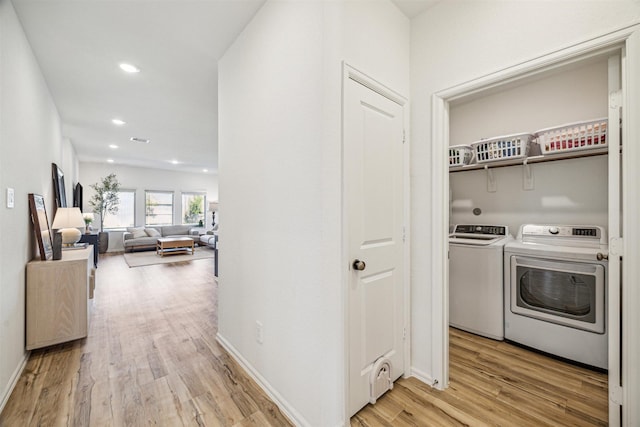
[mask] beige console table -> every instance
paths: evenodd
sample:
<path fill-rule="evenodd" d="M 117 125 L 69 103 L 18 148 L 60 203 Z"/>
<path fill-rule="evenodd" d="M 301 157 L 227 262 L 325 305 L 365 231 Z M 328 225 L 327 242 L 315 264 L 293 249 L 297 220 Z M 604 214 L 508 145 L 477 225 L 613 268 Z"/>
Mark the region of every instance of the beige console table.
<path fill-rule="evenodd" d="M 93 245 L 86 248 L 63 251 L 61 260 L 53 261 L 33 260 L 27 264 L 26 307 L 26 349 L 29 350 L 86 337 L 88 333 L 89 315 L 89 306 L 95 285 L 95 271 L 93 267 Z"/>

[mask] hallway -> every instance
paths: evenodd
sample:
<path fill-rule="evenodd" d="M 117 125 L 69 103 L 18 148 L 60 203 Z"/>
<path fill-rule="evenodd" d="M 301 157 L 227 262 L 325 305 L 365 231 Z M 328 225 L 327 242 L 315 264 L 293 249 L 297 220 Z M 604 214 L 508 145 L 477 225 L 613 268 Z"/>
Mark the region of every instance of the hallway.
<path fill-rule="evenodd" d="M 55 425 L 90 426 L 135 426 L 148 425 L 177 426 L 284 426 L 290 424 L 273 403 L 216 342 L 217 320 L 217 284 L 213 275 L 213 259 L 134 268 L 129 268 L 120 254 L 101 256 L 88 338 L 32 352 L 29 361 L 0 418 L 0 426 Z"/>
<path fill-rule="evenodd" d="M 120 254 L 101 256 L 89 338 L 34 351 L 0 419 L 0 427 L 35 425 L 110 426 L 284 426 L 291 425 L 273 403 L 216 342 L 217 320 L 217 284 L 213 275 L 213 259 L 134 268 L 128 268 Z M 375 406 L 368 405 L 351 419 L 351 426 L 476 426 L 499 425 L 540 426 L 607 425 L 607 375 L 571 365 L 507 344 L 451 329 L 451 385 L 445 392 L 437 391 L 413 378 L 397 380 L 393 390 L 381 398 Z"/>

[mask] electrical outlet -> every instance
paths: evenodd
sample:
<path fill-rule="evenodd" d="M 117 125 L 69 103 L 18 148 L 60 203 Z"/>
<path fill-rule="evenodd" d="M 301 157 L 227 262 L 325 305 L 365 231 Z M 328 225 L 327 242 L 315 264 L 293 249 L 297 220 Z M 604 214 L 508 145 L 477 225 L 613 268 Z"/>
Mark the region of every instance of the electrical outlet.
<path fill-rule="evenodd" d="M 257 343 L 262 344 L 263 344 L 264 340 L 264 327 L 262 322 L 258 321 L 256 321 L 256 339 Z"/>

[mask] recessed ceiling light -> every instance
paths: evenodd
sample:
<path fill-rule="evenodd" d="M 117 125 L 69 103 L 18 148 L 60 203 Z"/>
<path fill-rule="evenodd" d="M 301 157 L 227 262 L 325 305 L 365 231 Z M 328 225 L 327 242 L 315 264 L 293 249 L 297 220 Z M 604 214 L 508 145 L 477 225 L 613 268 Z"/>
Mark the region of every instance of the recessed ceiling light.
<path fill-rule="evenodd" d="M 179 162 L 176 160 L 172 160 L 171 162 L 172 164 L 177 165 Z"/>
<path fill-rule="evenodd" d="M 208 169 L 203 169 L 202 171 L 206 173 L 207 171 L 208 173 Z"/>
<path fill-rule="evenodd" d="M 143 143 L 147 144 L 151 141 L 148 139 L 136 137 L 132 137 L 131 136 L 130 141 L 138 143 Z"/>
<path fill-rule="evenodd" d="M 112 123 L 116 125 L 121 126 L 125 124 L 126 124 L 126 122 L 120 119 L 119 119 L 115 118 L 117 119 L 112 119 Z"/>
<path fill-rule="evenodd" d="M 119 145 L 112 144 L 111 145 L 110 143 L 109 148 L 114 149 L 120 148 L 117 146 Z"/>
<path fill-rule="evenodd" d="M 136 73 L 140 72 L 140 69 L 137 67 L 131 64 L 125 63 L 120 63 L 119 66 L 122 70 L 128 73 Z"/>
<path fill-rule="evenodd" d="M 112 159 L 107 159 L 108 164 L 109 163 L 113 163 L 115 161 Z"/>

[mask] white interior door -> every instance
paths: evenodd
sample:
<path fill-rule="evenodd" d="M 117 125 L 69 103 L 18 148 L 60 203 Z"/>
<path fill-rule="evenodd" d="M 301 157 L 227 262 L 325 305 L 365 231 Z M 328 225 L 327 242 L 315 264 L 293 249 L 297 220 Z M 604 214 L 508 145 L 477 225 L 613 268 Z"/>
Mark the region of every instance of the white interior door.
<path fill-rule="evenodd" d="M 353 415 L 370 401 L 370 378 L 374 362 L 383 356 L 391 362 L 391 378 L 396 380 L 404 371 L 404 337 L 403 260 L 404 254 L 403 231 L 403 140 L 404 106 L 352 79 L 348 78 L 345 83 L 344 113 L 344 191 L 347 249 L 349 267 L 348 322 L 349 416 Z M 352 264 L 357 260 L 363 261 L 364 270 L 357 270 Z"/>

